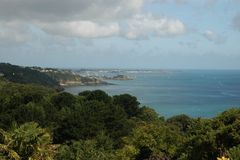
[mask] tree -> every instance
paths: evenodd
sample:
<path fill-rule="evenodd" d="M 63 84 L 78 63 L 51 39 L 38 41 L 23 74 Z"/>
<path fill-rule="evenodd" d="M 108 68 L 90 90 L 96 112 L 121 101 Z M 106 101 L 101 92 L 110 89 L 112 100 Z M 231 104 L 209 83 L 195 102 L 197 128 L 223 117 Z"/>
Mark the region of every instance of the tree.
<path fill-rule="evenodd" d="M 136 158 L 142 158 L 140 157 L 150 158 L 150 156 L 155 156 L 163 158 L 173 158 L 178 148 L 181 144 L 184 138 L 179 135 L 176 131 L 172 130 L 168 127 L 161 123 L 149 124 L 145 123 L 144 125 L 139 126 L 133 130 L 132 134 L 125 138 L 124 139 L 125 144 L 129 146 L 134 146 L 138 151 L 138 155 L 136 155 Z"/>
<path fill-rule="evenodd" d="M 124 94 L 120 95 L 117 95 L 113 97 L 113 103 L 116 105 L 118 105 L 123 108 L 129 117 L 133 117 L 137 115 L 139 112 L 139 104 L 140 104 L 137 100 L 137 98 L 128 94 Z"/>
<path fill-rule="evenodd" d="M 60 143 L 70 140 L 88 139 L 93 138 L 101 132 L 105 131 L 113 138 L 118 142 L 119 138 L 128 134 L 130 129 L 128 123 L 126 114 L 122 108 L 110 104 L 106 104 L 101 101 L 87 101 L 80 106 L 77 107 L 68 115 L 54 132 L 55 142 Z"/>
<path fill-rule="evenodd" d="M 240 120 L 240 109 L 238 108 L 231 108 L 233 109 L 228 109 L 230 110 L 225 111 L 219 115 L 214 119 L 216 119 L 224 123 L 224 125 L 228 125 L 231 124 L 237 120 Z"/>
<path fill-rule="evenodd" d="M 186 155 L 187 159 L 201 160 L 216 159 L 216 158 L 220 153 L 219 149 L 216 143 L 216 135 L 214 130 L 212 127 L 212 121 L 208 119 L 203 119 L 199 118 L 192 121 L 192 122 L 188 127 L 187 139 L 180 149 L 179 153 L 183 154 L 184 152 Z"/>
<path fill-rule="evenodd" d="M 15 120 L 20 124 L 22 124 L 26 122 L 30 122 L 34 121 L 40 124 L 43 124 L 45 120 L 46 117 L 44 108 L 40 105 L 31 102 L 25 105 L 21 105 L 16 108 L 15 115 Z"/>
<path fill-rule="evenodd" d="M 229 151 L 229 155 L 231 160 L 240 160 L 240 145 L 236 146 L 230 149 Z"/>
<path fill-rule="evenodd" d="M 58 109 L 60 110 L 61 109 L 64 107 L 74 108 L 75 102 L 76 104 L 76 100 L 75 96 L 69 93 L 65 92 L 60 92 L 62 93 L 59 93 L 53 96 L 51 100 L 52 104 Z"/>
<path fill-rule="evenodd" d="M 40 127 L 39 127 L 37 123 L 32 122 L 30 123 L 26 123 L 17 128 L 12 129 L 11 131 L 7 132 L 1 129 L 0 132 L 1 137 L 2 141 L 0 145 L 0 152 L 1 150 L 0 158 L 6 159 L 23 160 L 53 160 L 53 158 L 56 152 L 56 147 L 57 149 L 58 145 L 53 145 L 51 144 L 52 140 L 50 135 L 47 130 Z"/>
<path fill-rule="evenodd" d="M 192 119 L 186 115 L 182 114 L 183 115 L 179 115 L 171 117 L 172 118 L 167 119 L 167 123 L 170 124 L 177 126 L 180 130 L 181 132 L 186 133 L 188 129 L 189 125 L 191 125 L 192 121 Z"/>
<path fill-rule="evenodd" d="M 135 146 L 131 145 L 125 145 L 124 147 L 116 150 L 114 155 L 114 159 L 117 160 L 135 160 L 136 156 L 139 152 L 139 151 Z"/>
<path fill-rule="evenodd" d="M 56 160 L 106 160 L 113 159 L 113 143 L 111 139 L 102 132 L 94 139 L 88 140 L 86 140 L 72 141 L 70 144 L 62 145 L 59 150 L 58 154 L 56 156 Z"/>
<path fill-rule="evenodd" d="M 86 91 L 79 93 L 79 96 L 81 96 L 85 97 L 85 100 L 89 101 L 94 100 L 106 103 L 107 104 L 112 102 L 112 99 L 108 94 L 101 90 L 95 90 L 93 91 Z"/>
<path fill-rule="evenodd" d="M 144 106 L 145 107 L 141 107 L 139 110 L 139 111 L 137 115 L 137 119 L 138 118 L 143 121 L 151 123 L 152 122 L 163 121 L 163 118 L 161 117 L 159 117 L 158 113 L 156 113 L 154 109 Z"/>

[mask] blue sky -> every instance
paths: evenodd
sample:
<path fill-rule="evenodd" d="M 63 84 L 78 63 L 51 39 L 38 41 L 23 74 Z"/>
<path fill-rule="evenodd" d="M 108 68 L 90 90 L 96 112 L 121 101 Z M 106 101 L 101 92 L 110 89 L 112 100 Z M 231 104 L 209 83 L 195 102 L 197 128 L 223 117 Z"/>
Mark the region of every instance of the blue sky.
<path fill-rule="evenodd" d="M 7 62 L 22 65 L 33 65 L 46 67 L 81 68 L 160 68 L 183 69 L 240 69 L 240 0 L 142 0 L 120 0 L 116 1 L 110 0 L 71 0 L 67 1 L 57 0 L 44 0 L 40 1 L 36 0 L 0 0 L 0 62 Z"/>

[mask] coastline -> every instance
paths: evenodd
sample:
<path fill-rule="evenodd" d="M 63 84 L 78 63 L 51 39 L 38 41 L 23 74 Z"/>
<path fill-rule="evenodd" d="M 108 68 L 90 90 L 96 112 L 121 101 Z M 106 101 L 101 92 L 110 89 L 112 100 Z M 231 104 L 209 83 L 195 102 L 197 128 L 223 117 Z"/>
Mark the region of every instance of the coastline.
<path fill-rule="evenodd" d="M 60 82 L 60 86 L 64 88 L 76 87 L 80 87 L 83 86 L 81 87 L 88 86 L 106 86 L 111 85 L 115 85 L 117 84 L 107 82 L 105 81 L 101 83 L 91 83 L 93 82 L 84 83 L 77 81 L 72 81 L 70 82 L 65 84 L 61 84 Z"/>

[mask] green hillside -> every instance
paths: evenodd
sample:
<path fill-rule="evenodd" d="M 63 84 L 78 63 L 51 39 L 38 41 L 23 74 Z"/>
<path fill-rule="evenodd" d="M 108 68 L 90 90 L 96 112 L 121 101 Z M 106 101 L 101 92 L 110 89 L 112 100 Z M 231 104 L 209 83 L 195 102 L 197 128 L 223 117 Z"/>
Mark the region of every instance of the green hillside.
<path fill-rule="evenodd" d="M 81 85 L 108 85 L 109 83 L 102 80 L 98 78 L 88 77 L 82 76 L 73 72 L 72 70 L 65 69 L 47 68 L 35 67 L 31 67 L 31 69 L 36 70 L 49 76 L 54 79 L 62 86 L 66 86 Z"/>
<path fill-rule="evenodd" d="M 35 84 L 47 86 L 52 87 L 59 87 L 59 85 L 57 81 L 49 76 L 36 70 L 32 70 L 31 68 L 27 67 L 22 67 L 14 65 L 12 65 L 8 63 L 0 63 L 0 78 L 7 80 L 11 82 L 26 84 Z"/>

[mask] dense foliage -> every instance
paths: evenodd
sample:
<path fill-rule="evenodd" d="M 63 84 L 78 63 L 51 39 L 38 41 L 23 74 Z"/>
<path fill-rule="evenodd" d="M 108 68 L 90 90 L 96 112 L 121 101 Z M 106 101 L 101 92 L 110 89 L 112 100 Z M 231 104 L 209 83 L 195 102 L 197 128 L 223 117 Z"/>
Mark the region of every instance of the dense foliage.
<path fill-rule="evenodd" d="M 57 92 L 53 89 L 34 85 L 26 85 L 0 81 L 0 159 L 20 160 L 37 160 L 41 159 L 70 160 L 168 160 L 214 160 L 218 157 L 229 157 L 234 160 L 238 160 L 240 156 L 240 108 L 228 110 L 212 119 L 192 118 L 185 115 L 178 115 L 165 120 L 164 118 L 159 116 L 154 110 L 148 107 L 141 107 L 136 97 L 126 94 L 114 96 L 110 96 L 104 92 L 99 90 L 93 91 L 87 91 L 74 95 L 64 92 Z"/>

